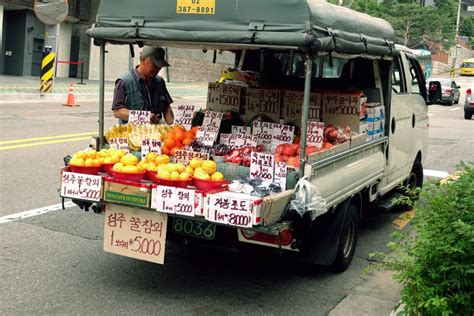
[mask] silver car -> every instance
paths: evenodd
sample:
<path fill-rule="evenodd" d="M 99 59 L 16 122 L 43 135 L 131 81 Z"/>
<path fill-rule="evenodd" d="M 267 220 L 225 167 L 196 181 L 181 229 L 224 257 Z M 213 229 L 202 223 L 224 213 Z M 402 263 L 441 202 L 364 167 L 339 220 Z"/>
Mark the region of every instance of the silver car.
<path fill-rule="evenodd" d="M 460 86 L 457 85 L 454 80 L 450 79 L 442 78 L 434 78 L 430 77 L 428 81 L 427 89 L 429 90 L 430 88 L 431 82 L 435 82 L 436 81 L 440 82 L 441 86 L 442 94 L 441 103 L 444 103 L 450 105 L 459 103 L 460 95 Z"/>
<path fill-rule="evenodd" d="M 467 90 L 466 93 L 466 97 L 464 107 L 464 118 L 468 120 L 470 120 L 471 119 L 474 112 L 474 81 Z"/>

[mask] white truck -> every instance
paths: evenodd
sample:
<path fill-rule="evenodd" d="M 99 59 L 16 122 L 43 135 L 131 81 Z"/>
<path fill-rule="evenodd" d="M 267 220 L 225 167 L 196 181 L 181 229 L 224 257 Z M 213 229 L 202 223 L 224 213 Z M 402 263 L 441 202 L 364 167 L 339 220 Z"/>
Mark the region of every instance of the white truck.
<path fill-rule="evenodd" d="M 311 91 L 361 91 L 367 99 L 368 111 L 377 111 L 379 129 L 368 136 L 368 141 L 355 143 L 331 155 L 318 155 L 306 157 L 306 137 L 301 138 L 300 176 L 307 176 L 318 189 L 329 211 L 313 220 L 309 215 L 299 219 L 282 219 L 270 225 L 245 228 L 211 223 L 202 218 L 193 218 L 192 223 L 200 222 L 213 230 L 212 241 L 251 243 L 295 252 L 300 259 L 311 263 L 331 266 L 336 271 L 344 271 L 350 263 L 356 247 L 359 222 L 367 206 L 378 204 L 387 205 L 401 183 L 413 187 L 421 187 L 423 179 L 423 164 L 427 151 L 428 123 L 425 81 L 422 69 L 413 54 L 407 49 L 394 45 L 395 36 L 392 27 L 385 21 L 322 1 L 300 0 L 289 2 L 285 0 L 233 1 L 176 0 L 158 5 L 152 0 L 135 1 L 133 5 L 122 1 L 102 0 L 95 25 L 87 31 L 101 50 L 101 86 L 99 134 L 104 135 L 104 107 L 103 86 L 106 43 L 121 44 L 155 45 L 207 51 L 230 51 L 236 54 L 235 68 L 245 69 L 249 56 L 258 56 L 257 70 L 262 70 L 268 55 L 278 59 L 281 68 L 278 72 L 280 87 L 304 91 L 304 100 L 301 105 L 301 135 L 306 135 Z M 172 227 L 179 219 L 181 225 L 185 219 L 168 215 L 173 220 L 168 222 L 168 237 L 181 235 Z"/>

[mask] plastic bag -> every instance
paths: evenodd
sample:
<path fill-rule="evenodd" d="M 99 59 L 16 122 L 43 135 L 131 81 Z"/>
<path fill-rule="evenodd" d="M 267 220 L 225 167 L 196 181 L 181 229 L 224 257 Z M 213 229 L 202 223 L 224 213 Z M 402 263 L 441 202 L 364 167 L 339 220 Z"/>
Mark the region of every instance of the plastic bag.
<path fill-rule="evenodd" d="M 326 206 L 326 200 L 322 198 L 318 189 L 312 183 L 307 180 L 307 175 L 298 181 L 295 187 L 294 192 L 295 190 L 294 199 L 290 203 L 290 210 L 294 210 L 302 217 L 306 212 L 310 212 L 311 218 L 313 220 L 317 217 L 327 212 L 328 210 Z"/>

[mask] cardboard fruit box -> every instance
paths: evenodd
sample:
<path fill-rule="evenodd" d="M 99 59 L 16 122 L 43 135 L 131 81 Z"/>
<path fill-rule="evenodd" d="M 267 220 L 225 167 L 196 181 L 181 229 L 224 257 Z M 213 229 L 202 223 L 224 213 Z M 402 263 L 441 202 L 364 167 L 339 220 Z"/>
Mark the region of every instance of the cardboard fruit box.
<path fill-rule="evenodd" d="M 146 183 L 140 183 L 117 179 L 110 177 L 104 177 L 104 190 L 103 197 L 104 201 L 127 205 L 143 207 L 144 208 L 149 208 L 151 203 L 151 194 L 152 188 L 156 186 L 156 184 Z"/>

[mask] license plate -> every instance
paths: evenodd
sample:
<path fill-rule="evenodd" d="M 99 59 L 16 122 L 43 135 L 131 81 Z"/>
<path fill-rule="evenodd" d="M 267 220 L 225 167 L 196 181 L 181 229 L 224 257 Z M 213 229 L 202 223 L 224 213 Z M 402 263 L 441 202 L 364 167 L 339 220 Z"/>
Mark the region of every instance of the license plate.
<path fill-rule="evenodd" d="M 212 223 L 198 221 L 176 217 L 172 217 L 172 232 L 178 234 L 208 240 L 213 240 L 215 235 L 216 225 Z"/>

